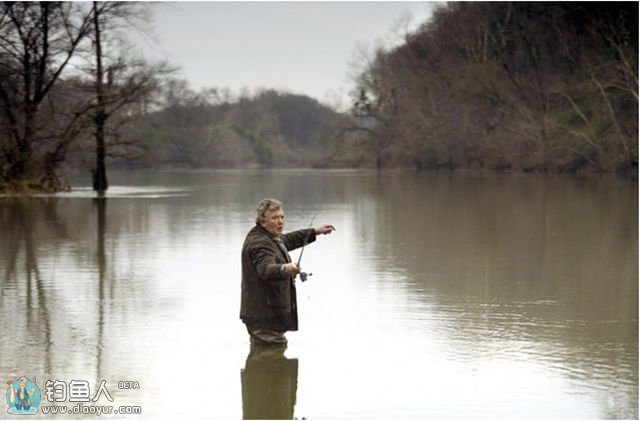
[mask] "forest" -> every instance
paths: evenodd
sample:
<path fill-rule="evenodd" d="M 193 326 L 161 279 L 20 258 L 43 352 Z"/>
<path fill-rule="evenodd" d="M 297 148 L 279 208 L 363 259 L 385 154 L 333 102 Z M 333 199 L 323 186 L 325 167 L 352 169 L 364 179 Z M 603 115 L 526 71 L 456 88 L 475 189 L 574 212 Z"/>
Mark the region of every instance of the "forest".
<path fill-rule="evenodd" d="M 345 126 L 342 133 L 362 132 L 355 141 L 337 143 L 329 163 L 374 162 L 378 167 L 457 168 L 544 172 L 572 172 L 586 170 L 605 172 L 636 172 L 638 159 L 638 3 L 630 2 L 451 2 L 442 7 L 400 46 L 389 51 L 379 50 L 369 59 L 365 70 L 359 76 L 353 98 L 355 123 Z"/>
<path fill-rule="evenodd" d="M 393 48 L 379 48 L 367 56 L 353 82 L 351 111 L 342 113 L 309 97 L 265 88 L 252 93 L 233 94 L 226 88 L 210 88 L 195 92 L 176 75 L 177 67 L 170 63 L 145 61 L 127 43 L 127 29 L 149 18 L 145 2 L 0 2 L 0 191 L 65 190 L 64 172 L 72 169 L 93 173 L 94 189 L 104 192 L 108 187 L 106 166 L 163 168 L 346 167 L 495 170 L 521 172 L 615 172 L 637 175 L 638 149 L 638 4 L 634 2 L 455 2 L 438 5 L 432 17 Z"/>
<path fill-rule="evenodd" d="M 276 167 L 285 168 L 313 166 L 326 156 L 325 146 L 341 118 L 341 114 L 307 96 L 265 89 L 236 96 L 222 89 L 211 89 L 197 93 L 190 90 L 186 81 L 174 81 L 169 82 L 163 108 L 130 121 L 125 131 L 128 144 L 138 145 L 139 152 L 134 162 L 130 153 L 119 154 L 126 159 L 120 159 L 119 165 L 140 165 L 157 168 L 245 168 Z"/>

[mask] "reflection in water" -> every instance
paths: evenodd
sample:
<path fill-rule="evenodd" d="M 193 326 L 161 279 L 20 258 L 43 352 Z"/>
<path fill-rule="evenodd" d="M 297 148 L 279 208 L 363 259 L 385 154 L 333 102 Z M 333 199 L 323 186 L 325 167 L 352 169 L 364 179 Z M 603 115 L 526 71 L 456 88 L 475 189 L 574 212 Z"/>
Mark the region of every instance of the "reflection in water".
<path fill-rule="evenodd" d="M 0 197 L 0 377 L 0 384 L 24 375 L 31 379 L 87 380 L 93 389 L 104 379 L 117 405 L 143 405 L 143 417 L 293 418 L 294 411 L 316 418 L 515 418 L 638 418 L 638 182 L 604 178 L 589 180 L 559 177 L 302 171 L 223 171 L 194 173 L 114 173 L 112 192 L 97 200 L 84 192 L 36 197 Z M 289 350 L 306 362 L 301 366 L 282 355 L 246 355 L 247 337 L 239 318 L 239 255 L 243 237 L 252 225 L 254 204 L 264 196 L 278 197 L 285 201 L 288 229 L 305 228 L 310 214 L 338 226 L 336 241 L 322 243 L 305 257 L 305 266 L 314 272 L 314 279 L 299 286 L 301 329 L 290 336 Z M 176 404 L 173 386 L 195 375 L 212 399 L 207 408 Z M 117 390 L 118 380 L 139 381 L 140 390 Z"/>
<path fill-rule="evenodd" d="M 38 377 L 55 372 L 60 367 L 72 363 L 74 352 L 81 351 L 84 377 L 101 378 L 101 359 L 104 342 L 105 319 L 104 310 L 107 263 L 105 242 L 106 222 L 106 198 L 95 199 L 95 220 L 90 209 L 83 207 L 81 215 L 97 222 L 94 237 L 85 238 L 84 242 L 96 245 L 95 264 L 98 268 L 89 271 L 96 274 L 95 291 L 88 290 L 86 295 L 79 291 L 66 303 L 62 303 L 63 297 L 58 296 L 65 288 L 51 288 L 56 275 L 55 269 L 62 273 L 68 256 L 55 254 L 55 250 L 64 248 L 75 235 L 74 230 L 86 226 L 77 217 L 77 212 L 69 218 L 58 210 L 64 204 L 57 198 L 48 197 L 36 200 L 28 197 L 11 197 L 3 199 L 0 215 L 3 232 L 0 241 L 0 266 L 3 270 L 0 294 L 2 314 L 2 347 L 0 351 L 10 370 L 18 375 L 36 368 Z M 72 317 L 78 310 L 73 308 L 75 299 L 85 300 L 89 297 L 96 297 L 97 316 L 94 322 L 91 313 L 84 312 L 80 318 Z M 15 351 L 7 353 L 7 347 L 13 345 L 21 349 L 20 358 L 14 359 Z M 93 341 L 94 349 L 87 353 L 84 347 Z M 81 283 L 90 285 L 93 281 L 88 275 Z M 83 347 L 74 349 L 73 343 L 82 340 Z M 76 249 L 71 254 L 83 255 L 83 250 Z M 68 304 L 71 308 L 70 314 L 64 314 Z M 95 359 L 86 358 L 91 354 L 95 355 Z M 86 334 L 79 332 L 81 326 Z M 94 333 L 95 341 L 89 339 Z M 51 265 L 52 256 L 55 263 Z"/>
<path fill-rule="evenodd" d="M 104 344 L 104 327 L 105 321 L 104 317 L 105 297 L 105 287 L 107 267 L 106 251 L 105 247 L 106 225 L 106 209 L 107 199 L 104 195 L 104 192 L 100 192 L 100 196 L 93 200 L 97 216 L 97 256 L 96 256 L 98 267 L 98 310 L 96 350 L 96 379 L 102 379 L 102 352 Z"/>
<path fill-rule="evenodd" d="M 106 198 L 86 199 L 69 199 L 58 197 L 0 197 L 0 349 L 0 374 L 8 378 L 29 375 L 41 382 L 45 379 L 57 379 L 68 382 L 74 379 L 86 381 L 94 388 L 103 380 L 107 381 L 112 395 L 118 396 L 117 383 L 121 379 L 143 382 L 147 371 L 144 359 L 134 355 L 147 355 L 158 343 L 147 339 L 156 337 L 159 326 L 150 326 L 146 320 L 149 308 L 171 307 L 171 298 L 156 300 L 159 292 L 147 290 L 148 277 L 139 271 L 131 277 L 129 263 L 145 261 L 135 250 L 129 250 L 131 239 L 145 225 L 146 212 L 131 212 L 130 203 L 123 201 L 108 207 Z M 140 403 L 140 398 L 128 393 L 132 403 Z M 136 256 L 131 261 L 120 256 Z M 121 403 L 126 403 L 127 396 L 122 396 Z M 139 247 L 141 253 L 149 247 Z"/>
<path fill-rule="evenodd" d="M 565 177 L 502 177 L 427 175 L 417 174 L 415 184 L 404 176 L 381 178 L 370 200 L 359 205 L 361 231 L 365 232 L 364 257 L 375 256 L 373 272 L 367 277 L 378 282 L 372 290 L 397 290 L 398 274 L 388 273 L 388 268 L 401 268 L 408 278 L 406 289 L 412 304 L 407 319 L 429 317 L 434 324 L 432 332 L 444 332 L 449 356 L 473 370 L 498 357 L 510 362 L 538 362 L 548 373 L 566 379 L 577 391 L 587 387 L 599 403 L 603 418 L 637 417 L 638 397 L 638 266 L 637 183 L 616 181 L 609 178 L 581 179 Z"/>
<path fill-rule="evenodd" d="M 51 367 L 51 321 L 49 313 L 50 305 L 42 287 L 42 278 L 39 267 L 36 241 L 38 228 L 37 217 L 38 212 L 30 206 L 31 202 L 28 198 L 16 197 L 7 200 L 1 214 L 2 240 L 1 248 L 4 269 L 0 304 L 3 309 L 2 325 L 3 339 L 9 339 L 18 347 L 17 352 L 22 358 L 32 352 L 27 345 L 31 341 L 45 346 L 34 349 L 46 369 Z M 58 217 L 54 204 L 50 201 L 44 201 L 42 205 L 44 214 L 54 219 Z M 12 371 L 12 375 L 21 375 Z M 6 359 L 4 351 L 1 355 Z"/>
<path fill-rule="evenodd" d="M 293 419 L 294 408 L 296 399 L 298 376 L 298 359 L 289 359 L 284 356 L 285 346 L 272 346 L 268 347 L 252 345 L 251 349 L 246 361 L 245 367 L 241 372 L 243 411 L 243 419 Z"/>

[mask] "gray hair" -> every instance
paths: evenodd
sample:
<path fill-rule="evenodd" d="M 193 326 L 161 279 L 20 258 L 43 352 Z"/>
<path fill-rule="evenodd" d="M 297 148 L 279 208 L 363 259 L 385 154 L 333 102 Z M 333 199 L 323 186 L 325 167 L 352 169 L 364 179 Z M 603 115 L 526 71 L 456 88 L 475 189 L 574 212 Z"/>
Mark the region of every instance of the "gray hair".
<path fill-rule="evenodd" d="M 256 211 L 256 221 L 255 219 L 256 224 L 259 224 L 265 220 L 267 211 L 272 210 L 277 210 L 283 208 L 283 204 L 279 200 L 267 198 L 261 200 L 258 204 Z"/>

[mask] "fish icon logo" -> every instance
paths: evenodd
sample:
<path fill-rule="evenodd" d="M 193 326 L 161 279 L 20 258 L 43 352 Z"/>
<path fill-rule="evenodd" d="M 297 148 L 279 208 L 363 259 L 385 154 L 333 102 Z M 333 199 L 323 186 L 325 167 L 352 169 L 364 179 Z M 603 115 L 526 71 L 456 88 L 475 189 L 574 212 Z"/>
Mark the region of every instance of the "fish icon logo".
<path fill-rule="evenodd" d="M 41 398 L 40 391 L 37 385 L 26 377 L 23 376 L 15 381 L 11 380 L 7 382 L 8 386 L 6 397 L 7 403 L 9 407 L 7 412 L 10 414 L 21 415 L 33 415 L 37 413 L 38 407 Z"/>

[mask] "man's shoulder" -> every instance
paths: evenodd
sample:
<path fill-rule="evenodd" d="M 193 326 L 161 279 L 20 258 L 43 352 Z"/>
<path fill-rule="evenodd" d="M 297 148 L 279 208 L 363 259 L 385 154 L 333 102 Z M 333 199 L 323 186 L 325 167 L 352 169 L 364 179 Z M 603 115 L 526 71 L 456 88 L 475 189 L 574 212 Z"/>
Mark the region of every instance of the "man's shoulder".
<path fill-rule="evenodd" d="M 248 232 L 246 237 L 249 238 L 268 238 L 268 234 L 267 233 L 264 229 L 257 225 L 254 225 Z"/>
<path fill-rule="evenodd" d="M 250 229 L 246 236 L 243 249 L 249 247 L 262 243 L 268 244 L 271 242 L 268 234 L 264 230 L 257 226 L 255 226 L 251 229 Z"/>

